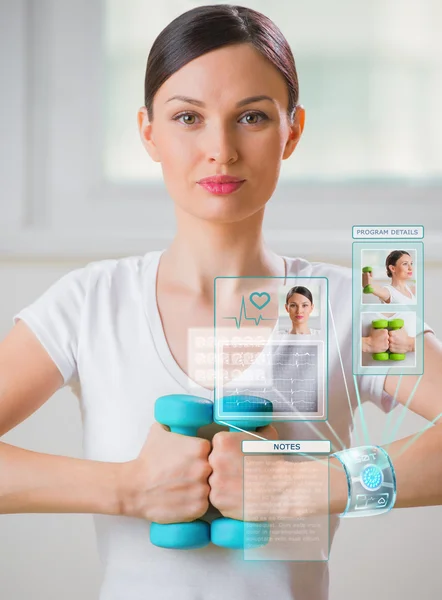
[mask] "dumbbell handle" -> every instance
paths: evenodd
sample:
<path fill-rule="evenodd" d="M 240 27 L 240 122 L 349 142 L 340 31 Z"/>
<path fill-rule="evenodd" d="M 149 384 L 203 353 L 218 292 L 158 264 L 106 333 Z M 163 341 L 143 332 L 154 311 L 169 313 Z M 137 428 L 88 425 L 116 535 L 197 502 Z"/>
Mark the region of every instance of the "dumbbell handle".
<path fill-rule="evenodd" d="M 177 426 L 173 425 L 175 426 L 169 427 L 171 432 L 174 433 L 184 435 L 186 436 L 197 437 L 198 429 L 199 428 L 187 426 Z"/>

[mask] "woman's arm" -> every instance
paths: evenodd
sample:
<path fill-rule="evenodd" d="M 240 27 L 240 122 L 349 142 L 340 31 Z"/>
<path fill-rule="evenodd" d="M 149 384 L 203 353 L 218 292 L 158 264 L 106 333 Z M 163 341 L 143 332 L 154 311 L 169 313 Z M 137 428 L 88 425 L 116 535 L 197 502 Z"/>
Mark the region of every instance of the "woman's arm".
<path fill-rule="evenodd" d="M 210 451 L 210 442 L 204 439 L 171 433 L 156 422 L 146 434 L 147 439 L 137 459 L 121 463 L 103 462 L 37 453 L 0 442 L 0 513 L 97 513 L 115 515 L 121 514 L 163 523 L 190 521 L 198 518 L 207 512 L 209 488 L 207 481 L 211 471 L 207 458 Z M 63 383 L 62 376 L 42 345 L 23 322 L 20 320 L 0 346 L 0 435 L 4 434 L 39 408 Z"/>
<path fill-rule="evenodd" d="M 82 512 L 116 514 L 119 510 L 118 465 L 38 453 L 0 442 L 0 513 L 45 512 Z M 63 385 L 63 378 L 44 348 L 23 321 L 19 321 L 0 345 L 0 436 L 19 424 L 45 403 Z"/>
<path fill-rule="evenodd" d="M 402 377 L 390 375 L 386 377 L 384 388 L 387 393 L 395 397 L 399 403 L 435 424 L 417 435 L 412 435 L 383 446 L 390 456 L 396 473 L 397 493 L 395 508 L 401 508 L 442 504 L 442 343 L 429 331 L 424 336 L 425 367 L 423 375 Z M 347 485 L 343 467 L 336 458 L 330 458 L 330 513 L 340 513 L 344 511 L 347 500 Z M 325 467 L 318 462 L 310 465 L 310 469 L 319 471 Z"/>
<path fill-rule="evenodd" d="M 0 442 L 0 514 L 23 513 L 96 513 L 117 515 L 121 513 L 120 472 L 121 465 L 38 453 L 20 448 Z"/>
<path fill-rule="evenodd" d="M 362 286 L 364 287 L 368 285 L 372 287 L 373 291 L 371 293 L 386 303 L 390 303 L 391 296 L 389 290 L 386 288 L 373 283 L 373 278 L 371 272 L 362 273 Z"/>
<path fill-rule="evenodd" d="M 412 435 L 384 446 L 392 461 L 396 472 L 397 492 L 395 507 L 399 508 L 442 504 L 442 345 L 431 332 L 424 335 L 425 371 L 419 382 L 419 376 L 404 376 L 396 393 L 399 376 L 387 376 L 384 387 L 385 391 L 396 398 L 402 404 L 435 424 L 419 435 Z M 265 490 L 261 516 L 270 519 L 280 517 L 296 517 L 308 514 L 343 513 L 347 502 L 347 480 L 341 463 L 335 458 L 320 460 L 309 460 L 298 463 L 272 458 L 272 469 L 268 468 L 263 457 L 262 473 L 256 480 L 256 495 L 248 485 L 249 498 L 259 499 L 260 494 Z M 212 488 L 210 498 L 212 502 L 225 516 L 241 520 L 243 513 L 243 498 L 244 472 L 241 442 L 246 436 L 240 433 L 224 433 L 214 435 L 212 452 L 209 458 L 213 471 L 210 481 Z M 300 506 L 292 500 L 307 495 L 312 481 L 316 482 L 316 491 L 307 506 Z M 265 428 L 260 435 L 270 437 Z M 330 499 L 328 495 L 328 475 L 330 479 Z"/>

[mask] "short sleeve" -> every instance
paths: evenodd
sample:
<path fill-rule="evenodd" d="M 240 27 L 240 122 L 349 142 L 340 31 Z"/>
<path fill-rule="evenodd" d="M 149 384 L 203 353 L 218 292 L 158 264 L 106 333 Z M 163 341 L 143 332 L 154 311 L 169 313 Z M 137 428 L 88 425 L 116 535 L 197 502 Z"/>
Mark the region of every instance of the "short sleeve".
<path fill-rule="evenodd" d="M 12 318 L 15 324 L 19 319 L 25 322 L 43 346 L 63 376 L 65 386 L 73 380 L 78 380 L 77 365 L 77 355 L 83 308 L 87 291 L 87 281 L 89 277 L 89 269 L 85 267 L 70 272 L 58 280 L 31 304 L 24 308 Z"/>
<path fill-rule="evenodd" d="M 370 401 L 375 404 L 385 413 L 391 412 L 398 404 L 394 399 L 394 398 L 384 391 L 384 387 L 386 375 L 358 375 L 356 379 L 361 402 Z"/>
<path fill-rule="evenodd" d="M 381 286 L 383 287 L 381 288 L 385 290 L 389 293 L 389 300 L 391 301 L 393 298 L 392 290 L 391 286 L 387 285 Z M 381 299 L 381 303 L 386 304 L 388 304 L 389 303 Z"/>

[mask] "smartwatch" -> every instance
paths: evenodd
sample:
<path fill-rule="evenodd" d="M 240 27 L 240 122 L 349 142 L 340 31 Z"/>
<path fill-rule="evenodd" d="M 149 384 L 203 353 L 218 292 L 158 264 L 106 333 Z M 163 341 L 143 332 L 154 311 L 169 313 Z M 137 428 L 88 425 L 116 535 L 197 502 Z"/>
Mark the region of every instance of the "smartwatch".
<path fill-rule="evenodd" d="M 340 516 L 345 517 L 373 516 L 385 513 L 393 508 L 396 498 L 396 478 L 394 468 L 388 453 L 380 446 L 361 446 L 355 448 L 347 449 L 334 453 L 329 457 L 336 457 L 342 464 L 347 477 L 348 491 L 348 498 L 346 508 Z"/>

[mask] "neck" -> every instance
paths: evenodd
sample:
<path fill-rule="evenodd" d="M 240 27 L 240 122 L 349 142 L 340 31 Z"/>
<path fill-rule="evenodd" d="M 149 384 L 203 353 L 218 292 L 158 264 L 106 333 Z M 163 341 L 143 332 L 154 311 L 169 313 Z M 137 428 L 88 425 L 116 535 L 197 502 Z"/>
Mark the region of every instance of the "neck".
<path fill-rule="evenodd" d="M 163 254 L 161 260 L 161 268 L 163 280 L 173 282 L 176 286 L 209 296 L 213 294 L 213 282 L 215 277 L 220 276 L 240 277 L 245 276 L 284 276 L 284 264 L 282 258 L 265 246 L 262 233 L 263 210 L 238 223 L 209 223 L 182 212 L 177 208 L 177 234 L 169 247 Z M 239 282 L 232 279 L 232 285 L 240 286 Z"/>
<path fill-rule="evenodd" d="M 404 280 L 393 277 L 392 280 L 392 286 L 399 290 L 406 290 L 406 288 L 407 280 Z"/>
<path fill-rule="evenodd" d="M 308 334 L 311 332 L 307 323 L 304 324 L 293 324 L 292 326 L 292 330 L 289 332 L 292 334 Z"/>

